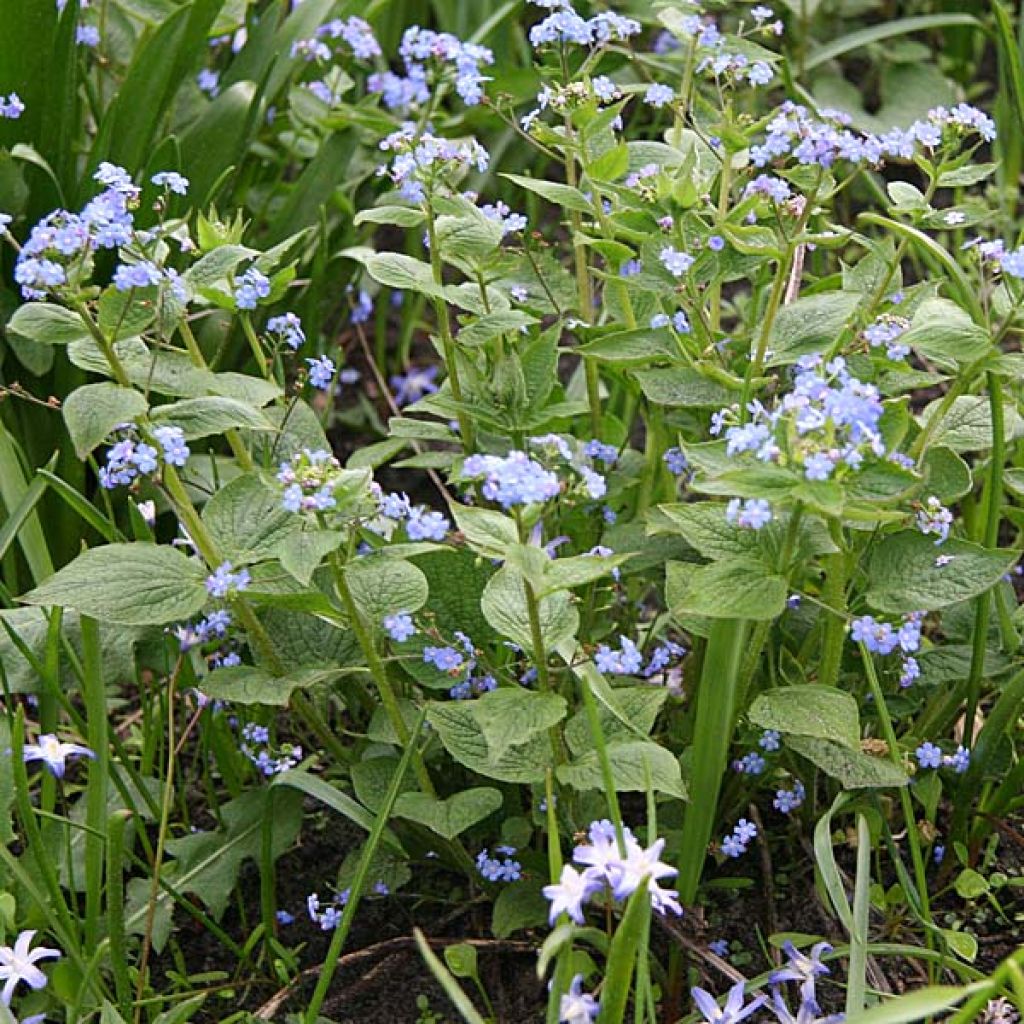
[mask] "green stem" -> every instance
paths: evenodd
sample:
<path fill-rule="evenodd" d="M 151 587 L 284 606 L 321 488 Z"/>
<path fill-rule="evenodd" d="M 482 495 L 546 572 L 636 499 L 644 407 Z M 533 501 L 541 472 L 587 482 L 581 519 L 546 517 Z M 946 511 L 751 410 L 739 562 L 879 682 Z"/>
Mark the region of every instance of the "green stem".
<path fill-rule="evenodd" d="M 902 814 L 910 848 L 916 886 L 922 917 L 932 925 L 927 881 L 920 837 L 914 815 L 912 801 L 908 786 L 899 786 L 899 792 Z M 888 708 L 871 655 L 864 643 L 859 644 L 862 659 L 892 763 L 902 773 L 903 767 L 898 742 Z"/>
<path fill-rule="evenodd" d="M 333 563 L 336 588 L 371 675 L 374 681 L 390 723 L 404 749 L 412 742 L 409 730 L 403 718 L 396 694 L 388 677 L 386 668 L 378 652 L 373 638 L 357 606 L 344 574 L 344 566 L 336 556 Z M 417 749 L 413 754 L 413 768 L 422 792 L 436 798 L 436 790 L 420 753 Z"/>
<path fill-rule="evenodd" d="M 109 782 L 109 768 L 107 735 L 108 719 L 99 630 L 96 620 L 83 614 L 80 618 L 81 639 L 83 651 L 83 698 L 86 713 L 88 745 L 95 755 L 90 764 L 86 796 L 86 824 L 90 827 L 84 838 L 85 856 L 86 909 L 84 935 L 86 947 L 93 948 L 99 942 L 102 911 L 105 836 L 107 821 L 107 806 Z M 116 883 L 108 879 L 108 888 Z"/>
<path fill-rule="evenodd" d="M 315 1024 L 319 1019 L 319 1013 L 327 994 L 363 894 L 369 880 L 371 866 L 399 793 L 411 759 L 415 758 L 417 749 L 415 744 L 423 725 L 426 711 L 422 710 L 411 733 L 403 727 L 408 741 L 401 760 L 391 780 L 382 805 L 362 851 L 350 892 L 350 897 L 343 911 L 342 918 L 334 932 L 318 978 L 315 990 L 304 1015 L 304 1024 Z"/>
<path fill-rule="evenodd" d="M 240 314 L 240 321 L 247 340 L 262 377 L 269 381 L 273 380 L 270 367 L 258 337 L 252 324 L 250 316 L 246 311 Z"/>
<path fill-rule="evenodd" d="M 119 1009 L 124 1013 L 128 1013 L 132 996 L 125 938 L 125 927 L 123 865 L 124 835 L 126 825 L 133 812 L 121 808 L 109 817 L 107 829 L 106 868 L 107 882 L 107 939 L 109 943 L 110 961 Z"/>
<path fill-rule="evenodd" d="M 1003 465 L 1005 458 L 1004 416 L 1002 386 L 996 374 L 990 371 L 986 376 L 992 425 L 992 446 L 986 484 L 984 529 L 981 539 L 986 547 L 993 548 L 997 545 L 1001 514 L 1003 479 Z M 963 745 L 969 749 L 973 746 L 974 727 L 984 666 L 991 598 L 991 591 L 986 591 L 978 599 L 972 648 L 972 656 L 967 683 L 967 696 Z"/>
<path fill-rule="evenodd" d="M 457 350 L 451 330 L 450 316 L 446 300 L 442 297 L 434 297 L 433 302 L 452 396 L 459 405 L 457 417 L 464 452 L 471 452 L 476 444 L 472 420 L 463 407 L 464 400 L 457 360 Z M 436 231 L 435 217 L 431 206 L 427 204 L 427 226 L 431 267 L 434 283 L 439 288 L 443 288 L 443 278 L 441 258 Z"/>

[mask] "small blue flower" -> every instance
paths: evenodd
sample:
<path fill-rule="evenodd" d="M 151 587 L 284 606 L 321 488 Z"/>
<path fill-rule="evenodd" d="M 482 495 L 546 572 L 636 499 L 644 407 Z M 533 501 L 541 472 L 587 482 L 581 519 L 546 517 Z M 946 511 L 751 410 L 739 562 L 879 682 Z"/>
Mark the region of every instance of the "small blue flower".
<path fill-rule="evenodd" d="M 695 261 L 694 257 L 685 252 L 681 251 L 670 245 L 663 247 L 659 255 L 659 259 L 667 271 L 675 277 L 680 277 L 688 271 Z"/>
<path fill-rule="evenodd" d="M 269 333 L 278 335 L 294 352 L 306 341 L 300 318 L 293 312 L 286 312 L 269 319 L 265 327 Z"/>
<path fill-rule="evenodd" d="M 244 272 L 234 292 L 234 296 L 237 307 L 241 310 L 248 310 L 255 309 L 260 300 L 269 296 L 271 288 L 269 279 L 255 267 L 251 267 Z"/>
<path fill-rule="evenodd" d="M 330 386 L 335 374 L 336 368 L 332 360 L 327 355 L 314 358 L 307 358 L 306 362 L 309 368 L 309 383 L 315 388 L 326 391 Z"/>
<path fill-rule="evenodd" d="M 674 90 L 669 86 L 662 84 L 655 83 L 648 86 L 644 96 L 644 102 L 649 105 L 655 108 L 661 108 L 672 103 L 675 95 Z"/>
<path fill-rule="evenodd" d="M 179 173 L 171 171 L 163 171 L 153 175 L 151 179 L 152 183 L 169 191 L 179 195 L 186 195 L 190 184 L 188 179 Z"/>
<path fill-rule="evenodd" d="M 404 612 L 400 612 L 386 617 L 383 622 L 384 628 L 395 642 L 403 642 L 413 636 L 417 631 L 410 615 Z"/>
<path fill-rule="evenodd" d="M 915 756 L 921 768 L 939 768 L 942 764 L 942 751 L 938 746 L 927 740 L 915 750 Z"/>

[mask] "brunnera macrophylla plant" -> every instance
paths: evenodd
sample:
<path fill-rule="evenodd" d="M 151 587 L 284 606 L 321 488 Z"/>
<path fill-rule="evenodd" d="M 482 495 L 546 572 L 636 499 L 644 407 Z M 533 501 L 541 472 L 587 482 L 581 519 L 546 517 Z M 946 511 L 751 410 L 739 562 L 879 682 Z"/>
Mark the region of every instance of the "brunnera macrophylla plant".
<path fill-rule="evenodd" d="M 1014 793 L 997 774 L 1022 702 L 1015 569 L 1017 400 L 1024 250 L 990 230 L 993 120 L 966 102 L 939 107 L 879 135 L 844 112 L 781 99 L 780 18 L 763 5 L 717 19 L 696 7 L 666 6 L 641 19 L 611 10 L 584 15 L 562 0 L 525 5 L 539 92 L 524 110 L 487 91 L 495 56 L 485 45 L 413 26 L 389 62 L 367 21 L 326 18 L 291 48 L 311 72 L 292 95 L 340 112 L 357 85 L 335 61 L 378 62 L 358 87 L 376 165 L 350 225 L 359 241 L 341 250 L 357 354 L 342 352 L 292 309 L 310 230 L 257 249 L 243 222 L 192 209 L 189 177 L 171 166 L 147 173 L 100 161 L 85 202 L 30 223 L 2 218 L 22 299 L 6 330 L 24 346 L 53 346 L 90 380 L 60 398 L 66 433 L 91 476 L 76 504 L 98 541 L 3 611 L 5 662 L 39 666 L 32 642 L 64 627 L 95 669 L 88 718 L 13 725 L 20 816 L 25 816 L 35 761 L 63 779 L 66 759 L 80 756 L 93 832 L 109 836 L 105 810 L 127 776 L 102 713 L 104 644 L 163 667 L 171 723 L 203 735 L 224 787 L 215 830 L 169 840 L 166 813 L 149 864 L 179 898 L 138 891 L 119 942 L 139 949 L 137 980 L 96 969 L 83 1005 L 143 998 L 148 958 L 187 892 L 216 927 L 229 895 L 203 871 L 204 843 L 224 842 L 262 864 L 261 935 L 272 957 L 298 912 L 333 938 L 307 1018 L 314 1022 L 361 898 L 387 899 L 427 867 L 493 901 L 493 932 L 550 928 L 540 959 L 552 1021 L 622 1020 L 631 997 L 639 1020 L 658 1020 L 658 998 L 679 1015 L 684 981 L 677 957 L 654 985 L 651 931 L 701 902 L 704 883 L 779 832 L 814 832 L 823 884 L 849 937 L 850 1014 L 864 1009 L 863 943 L 831 852 L 833 817 L 868 810 L 926 947 L 970 961 L 977 945 L 936 921 L 929 899 L 946 848 L 967 865 Z M 310 878 L 305 907 L 277 907 L 272 870 L 303 825 L 301 793 L 348 817 L 368 838 L 335 878 Z M 780 1021 L 829 1019 L 814 995 L 824 952 L 819 944 L 768 979 Z M 103 932 L 89 893 L 45 877 L 69 960 Z M 380 436 L 342 460 L 331 443 L 362 382 L 371 380 L 390 414 Z M 442 107 L 457 102 L 506 127 L 533 162 L 510 171 Z M 378 338 L 408 314 L 417 360 L 391 380 L 375 360 Z M 693 998 L 708 1022 L 743 1020 L 767 1001 L 744 1002 L 742 984 L 721 1009 L 701 988 Z M 38 989 L 39 975 L 20 936 L 0 969 Z M 208 321 L 245 346 L 230 371 Z M 802 983 L 795 1016 L 777 986 Z M 854 221 L 842 217 L 851 193 L 867 208 Z M 86 842 L 94 879 L 109 871 Z M 52 815 L 57 782 L 42 789 Z"/>

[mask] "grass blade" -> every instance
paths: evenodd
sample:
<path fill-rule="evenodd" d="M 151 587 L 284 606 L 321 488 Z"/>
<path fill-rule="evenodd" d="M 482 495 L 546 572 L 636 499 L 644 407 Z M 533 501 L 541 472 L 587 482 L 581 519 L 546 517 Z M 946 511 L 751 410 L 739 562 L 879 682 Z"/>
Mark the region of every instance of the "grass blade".
<path fill-rule="evenodd" d="M 461 1015 L 466 1024 L 487 1024 L 444 963 L 434 954 L 422 932 L 418 928 L 413 931 L 416 942 L 422 956 L 438 983 L 444 990 L 453 1005 Z"/>
<path fill-rule="evenodd" d="M 865 1004 L 867 948 L 868 943 L 871 841 L 867 822 L 863 815 L 857 815 L 857 855 L 852 917 L 852 929 L 850 933 L 850 949 L 848 971 L 848 983 L 845 1008 L 848 1017 L 863 1010 Z"/>
<path fill-rule="evenodd" d="M 947 28 L 953 26 L 970 26 L 981 29 L 983 25 L 972 14 L 950 13 L 909 17 L 881 23 L 856 32 L 847 33 L 819 49 L 809 57 L 804 66 L 804 71 L 809 71 L 836 58 L 871 44 L 902 35 L 938 28 Z"/>
<path fill-rule="evenodd" d="M 705 653 L 698 694 L 693 746 L 692 777 L 689 784 L 691 800 L 686 812 L 678 861 L 680 895 L 685 904 L 692 905 L 695 901 L 708 846 L 716 818 L 719 792 L 728 757 L 736 715 L 741 678 L 741 665 L 746 647 L 748 624 L 745 620 L 720 619 L 712 624 Z"/>

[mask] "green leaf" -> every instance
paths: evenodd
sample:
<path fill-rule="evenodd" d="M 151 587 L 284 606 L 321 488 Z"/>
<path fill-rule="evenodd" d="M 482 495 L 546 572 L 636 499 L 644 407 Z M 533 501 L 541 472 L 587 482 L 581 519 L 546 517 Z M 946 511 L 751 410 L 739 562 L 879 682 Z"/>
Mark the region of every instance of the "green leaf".
<path fill-rule="evenodd" d="M 657 506 L 662 519 L 658 523 L 659 531 L 670 530 L 680 535 L 703 557 L 713 560 L 718 560 L 736 557 L 754 557 L 760 547 L 756 531 L 739 528 L 725 519 L 725 508 L 720 502 L 692 502 Z"/>
<path fill-rule="evenodd" d="M 989 882 L 978 872 L 970 868 L 965 868 L 960 873 L 953 884 L 957 893 L 962 899 L 969 900 L 976 899 L 990 891 Z"/>
<path fill-rule="evenodd" d="M 325 556 L 338 548 L 345 539 L 343 532 L 305 528 L 292 531 L 277 545 L 276 554 L 284 569 L 304 585 L 309 584 L 315 571 L 320 565 Z"/>
<path fill-rule="evenodd" d="M 764 563 L 750 559 L 730 558 L 703 566 L 694 566 L 687 563 L 668 562 L 670 601 L 670 610 L 673 615 L 695 615 L 721 619 L 746 619 L 761 621 L 773 620 L 784 611 L 788 589 L 786 578 L 770 570 Z"/>
<path fill-rule="evenodd" d="M 97 133 L 90 160 L 93 166 L 106 159 L 125 167 L 132 173 L 142 168 L 153 149 L 157 132 L 162 130 L 166 114 L 183 82 L 189 80 L 203 53 L 208 33 L 225 0 L 195 0 L 166 18 L 135 52 L 127 73 L 122 79 Z"/>
<path fill-rule="evenodd" d="M 189 558 L 175 548 L 144 543 L 121 543 L 86 550 L 73 561 L 21 599 L 27 604 L 67 607 L 103 621 L 131 625 L 158 625 L 189 618 L 202 608 L 208 597 L 204 582 L 205 572 L 197 561 Z"/>
<path fill-rule="evenodd" d="M 665 360 L 677 356 L 677 349 L 666 331 L 646 328 L 632 330 L 620 331 L 605 335 L 578 347 L 576 351 L 589 357 L 614 364 L 634 364 L 647 365 L 652 360 Z"/>
<path fill-rule="evenodd" d="M 542 598 L 560 591 L 575 588 L 595 581 L 612 573 L 616 568 L 629 560 L 629 554 L 618 555 L 583 555 L 549 560 L 544 564 L 541 585 L 536 595 Z"/>
<path fill-rule="evenodd" d="M 365 760 L 352 765 L 351 770 L 352 784 L 358 799 L 366 808 L 375 814 L 379 814 L 394 779 L 395 773 L 401 761 L 397 756 L 367 756 Z M 399 782 L 400 793 L 415 791 L 415 780 L 405 773 Z M 416 715 L 412 720 L 415 724 Z"/>
<path fill-rule="evenodd" d="M 1020 552 L 986 549 L 970 542 L 950 538 L 938 548 L 933 540 L 915 531 L 908 530 L 889 536 L 874 548 L 868 564 L 869 585 L 866 598 L 873 607 L 883 612 L 904 613 L 918 610 L 929 611 L 945 607 L 977 596 L 995 585 L 1016 563 Z M 936 565 L 938 554 L 953 557 L 947 564 Z"/>
<path fill-rule="evenodd" d="M 355 216 L 353 222 L 356 226 L 367 223 L 390 225 L 406 228 L 417 227 L 425 221 L 425 214 L 420 210 L 410 207 L 389 205 L 370 208 L 359 211 Z"/>
<path fill-rule="evenodd" d="M 863 302 L 863 296 L 856 292 L 833 291 L 800 298 L 780 309 L 769 337 L 768 347 L 772 353 L 767 362 L 773 366 L 791 364 L 804 355 L 824 350 L 834 343 L 849 319 Z"/>
<path fill-rule="evenodd" d="M 992 424 L 989 400 L 985 395 L 958 396 L 932 434 L 929 442 L 933 445 L 942 444 L 958 453 L 979 451 L 992 448 Z M 1005 422 L 1005 441 L 1011 441 L 1019 424 L 1019 418 L 1011 405 L 1006 411 Z M 923 410 L 918 419 L 922 427 L 926 426 L 938 411 L 942 400 L 937 398 Z"/>
<path fill-rule="evenodd" d="M 511 173 L 503 173 L 499 175 L 527 190 L 535 193 L 566 210 L 588 213 L 593 213 L 593 207 L 580 190 L 565 184 L 535 179 Z"/>
<path fill-rule="evenodd" d="M 929 986 L 886 1001 L 869 1009 L 846 1018 L 847 1024 L 910 1024 L 935 1017 L 943 1017 L 960 1002 L 986 982 L 981 982 L 976 985 L 963 987 L 949 986 Z"/>
<path fill-rule="evenodd" d="M 941 929 L 942 935 L 949 946 L 957 956 L 969 963 L 973 963 L 977 957 L 978 949 L 978 941 L 972 933 L 951 929 Z"/>
<path fill-rule="evenodd" d="M 430 264 L 400 253 L 386 252 L 369 254 L 363 261 L 366 270 L 375 281 L 390 288 L 424 294 L 430 297 L 443 299 L 445 295 L 443 287 L 434 282 L 432 270 Z"/>
<path fill-rule="evenodd" d="M 133 421 L 147 411 L 146 399 L 139 392 L 107 382 L 84 385 L 74 390 L 64 401 L 62 413 L 77 456 L 83 459 L 106 439 L 116 425 Z"/>
<path fill-rule="evenodd" d="M 459 330 L 457 337 L 459 344 L 469 347 L 480 347 L 497 337 L 507 333 L 518 333 L 521 328 L 536 324 L 536 318 L 517 310 L 494 312 L 476 319 Z"/>
<path fill-rule="evenodd" d="M 971 491 L 973 484 L 970 467 L 950 448 L 941 445 L 928 447 L 922 465 L 926 481 L 926 494 L 936 496 L 943 504 L 951 504 Z"/>
<path fill-rule="evenodd" d="M 500 244 L 505 230 L 499 222 L 488 218 L 471 206 L 472 212 L 459 216 L 445 215 L 437 218 L 435 225 L 437 240 L 443 258 L 450 262 L 483 260 L 494 252 Z"/>
<path fill-rule="evenodd" d="M 220 396 L 207 396 L 184 400 L 156 408 L 152 413 L 153 422 L 159 424 L 170 423 L 181 428 L 187 440 L 199 439 L 207 436 L 220 434 L 229 429 L 238 428 L 269 432 L 274 430 L 274 425 L 261 411 L 237 399 Z"/>
<path fill-rule="evenodd" d="M 672 367 L 663 369 L 633 370 L 632 374 L 638 381 L 647 399 L 655 404 L 671 407 L 689 407 L 722 408 L 736 401 L 736 393 L 719 382 L 711 379 L 696 369 L 688 367 Z"/>
<path fill-rule="evenodd" d="M 512 746 L 519 744 L 535 734 L 543 732 L 558 724 L 566 715 L 567 706 L 564 698 L 554 693 L 529 691 L 517 687 L 496 689 L 485 694 L 470 704 L 487 744 L 489 756 L 492 761 L 499 761 Z"/>
<path fill-rule="evenodd" d="M 155 287 L 131 290 L 127 292 L 121 291 L 110 285 L 102 293 L 97 304 L 97 322 L 101 331 L 108 340 L 139 336 L 154 320 L 156 316 L 158 292 Z"/>
<path fill-rule="evenodd" d="M 787 735 L 784 740 L 787 746 L 809 760 L 841 783 L 846 789 L 895 787 L 908 784 L 909 778 L 889 760 L 871 756 L 830 740 L 800 735 Z"/>
<path fill-rule="evenodd" d="M 616 791 L 646 792 L 648 788 L 687 800 L 687 791 L 682 779 L 680 764 L 669 750 L 655 742 L 630 740 L 608 743 L 607 752 Z M 560 783 L 582 791 L 604 789 L 602 770 L 597 751 L 591 750 L 569 763 L 556 767 L 556 775 Z"/>
<path fill-rule="evenodd" d="M 82 318 L 76 313 L 54 304 L 43 302 L 30 302 L 18 307 L 7 323 L 6 330 L 10 333 L 31 341 L 49 345 L 63 345 L 92 338 Z"/>
<path fill-rule="evenodd" d="M 748 719 L 759 728 L 833 741 L 856 750 L 860 740 L 860 726 L 857 702 L 851 695 L 834 687 L 812 684 L 777 687 L 756 697 L 748 711 Z"/>
<path fill-rule="evenodd" d="M 367 832 L 372 831 L 375 823 L 374 816 L 351 797 L 326 781 L 303 770 L 293 769 L 275 776 L 272 786 L 294 788 L 318 801 L 347 818 Z M 385 831 L 383 841 L 393 849 L 401 852 L 401 846 L 392 833 Z"/>
<path fill-rule="evenodd" d="M 506 938 L 517 931 L 547 925 L 549 903 L 542 893 L 539 883 L 533 880 L 523 880 L 503 887 L 495 901 L 492 914 L 491 929 L 496 938 Z"/>
<path fill-rule="evenodd" d="M 642 740 L 649 734 L 668 695 L 666 688 L 645 686 L 609 688 L 604 696 L 610 698 L 614 705 L 614 711 L 601 702 L 597 708 L 602 732 L 607 742 Z M 567 723 L 565 729 L 565 739 L 571 751 L 578 756 L 584 755 L 593 748 L 593 737 L 585 710 L 579 710 Z M 594 693 L 600 699 L 602 694 Z"/>
<path fill-rule="evenodd" d="M 457 526 L 473 549 L 488 558 L 504 559 L 509 546 L 518 544 L 519 538 L 515 522 L 509 517 L 492 510 L 457 504 L 451 507 Z"/>
<path fill-rule="evenodd" d="M 232 480 L 218 491 L 206 504 L 202 518 L 217 546 L 225 559 L 237 564 L 248 564 L 275 557 L 279 546 L 291 535 L 301 529 L 299 517 L 283 508 L 280 489 L 269 486 L 258 473 L 246 473 Z"/>
<path fill-rule="evenodd" d="M 318 669 L 310 668 L 301 668 L 282 676 L 275 676 L 263 669 L 252 666 L 244 665 L 216 669 L 204 678 L 200 688 L 208 697 L 248 705 L 257 704 L 284 707 L 288 705 L 292 692 L 297 689 L 306 689 L 334 678 L 340 673 L 337 668 Z"/>
<path fill-rule="evenodd" d="M 981 358 L 993 348 L 992 340 L 986 330 L 974 323 L 970 315 L 954 302 L 943 298 L 926 298 L 915 311 L 910 328 L 900 337 L 900 343 L 909 345 L 926 358 L 945 368 L 963 367 Z"/>
<path fill-rule="evenodd" d="M 553 753 L 550 739 L 544 731 L 533 733 L 521 743 L 507 748 L 502 757 L 495 759 L 491 757 L 487 740 L 472 705 L 478 701 L 461 701 L 429 704 L 428 719 L 447 751 L 455 760 L 479 774 L 505 782 L 532 783 L 543 781 L 547 768 L 553 763 Z"/>
<path fill-rule="evenodd" d="M 401 795 L 395 805 L 394 814 L 426 826 L 449 841 L 501 808 L 502 798 L 500 791 L 489 787 L 476 787 L 461 791 L 446 800 L 441 800 L 422 793 L 406 793 Z"/>
<path fill-rule="evenodd" d="M 270 798 L 270 788 L 256 788 L 221 806 L 218 817 L 223 827 L 211 832 L 198 832 L 168 841 L 165 848 L 175 860 L 169 879 L 177 892 L 197 894 L 216 920 L 222 915 L 235 889 L 242 863 L 248 858 L 261 863 L 262 832 L 266 801 Z M 289 848 L 297 836 L 302 823 L 302 801 L 296 794 L 278 790 L 274 796 L 274 826 L 271 832 L 270 858 L 274 861 Z"/>
<path fill-rule="evenodd" d="M 644 939 L 649 933 L 652 908 L 645 886 L 641 886 L 631 895 L 624 914 L 616 929 L 610 945 L 597 1024 L 622 1024 L 626 1015 L 636 962 L 645 945 Z"/>
<path fill-rule="evenodd" d="M 430 592 L 427 579 L 418 567 L 405 560 L 368 556 L 347 563 L 343 569 L 346 582 L 359 612 L 372 628 L 381 629 L 384 617 L 403 612 L 413 614 L 426 603 Z"/>
<path fill-rule="evenodd" d="M 520 572 L 506 565 L 493 575 L 484 589 L 480 603 L 481 609 L 490 626 L 498 633 L 512 640 L 525 650 L 534 650 L 528 610 L 525 579 Z M 534 652 L 535 657 L 545 657 L 564 643 L 572 641 L 579 626 L 579 617 L 567 592 L 557 592 L 538 600 L 538 613 L 543 651 Z"/>

